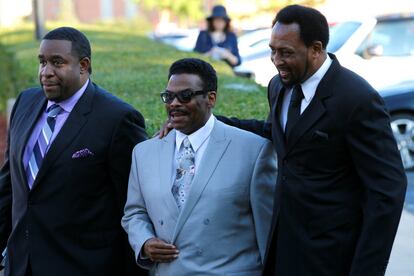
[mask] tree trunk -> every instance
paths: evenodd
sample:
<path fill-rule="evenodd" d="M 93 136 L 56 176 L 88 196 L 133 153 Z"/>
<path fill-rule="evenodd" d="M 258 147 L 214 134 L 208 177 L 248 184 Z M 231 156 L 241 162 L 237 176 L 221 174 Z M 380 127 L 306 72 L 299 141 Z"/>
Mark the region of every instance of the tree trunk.
<path fill-rule="evenodd" d="M 35 39 L 37 40 L 41 40 L 45 34 L 44 17 L 44 9 L 43 0 L 33 0 L 32 4 L 33 6 L 33 11 L 35 27 Z"/>

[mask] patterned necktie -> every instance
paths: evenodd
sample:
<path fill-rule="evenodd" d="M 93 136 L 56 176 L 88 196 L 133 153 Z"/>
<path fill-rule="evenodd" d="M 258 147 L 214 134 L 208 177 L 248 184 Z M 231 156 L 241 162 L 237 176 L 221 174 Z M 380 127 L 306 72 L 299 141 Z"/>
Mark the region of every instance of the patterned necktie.
<path fill-rule="evenodd" d="M 285 134 L 286 138 L 288 137 L 292 129 L 292 128 L 297 122 L 299 120 L 301 108 L 301 104 L 302 100 L 304 97 L 302 89 L 300 84 L 299 84 L 294 87 L 291 98 L 289 106 L 288 111 L 287 121 L 285 129 Z"/>
<path fill-rule="evenodd" d="M 187 136 L 183 141 L 178 159 L 178 167 L 176 173 L 176 177 L 174 183 L 172 187 L 172 193 L 176 201 L 178 208 L 181 210 L 184 205 L 191 187 L 191 183 L 193 179 L 195 171 L 194 160 L 195 162 L 195 153 Z"/>
<path fill-rule="evenodd" d="M 28 180 L 29 188 L 31 189 L 34 181 L 41 166 L 44 157 L 49 147 L 51 138 L 54 130 L 57 115 L 63 110 L 58 104 L 54 104 L 47 109 L 47 118 L 46 122 L 43 126 L 39 136 L 35 145 L 27 167 L 26 170 Z"/>

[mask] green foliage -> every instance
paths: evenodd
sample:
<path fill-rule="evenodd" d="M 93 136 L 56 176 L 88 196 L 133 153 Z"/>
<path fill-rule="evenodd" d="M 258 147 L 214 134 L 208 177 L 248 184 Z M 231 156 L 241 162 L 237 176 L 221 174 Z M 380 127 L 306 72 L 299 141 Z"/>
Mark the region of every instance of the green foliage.
<path fill-rule="evenodd" d="M 269 11 L 274 12 L 288 5 L 296 4 L 308 6 L 313 7 L 319 4 L 323 4 L 326 0 L 280 0 L 276 1 L 262 0 L 256 0 L 258 6 L 260 10 L 265 11 Z"/>
<path fill-rule="evenodd" d="M 193 23 L 204 18 L 210 11 L 206 11 L 207 6 L 208 6 L 205 0 L 190 0 L 192 1 L 184 0 L 135 0 L 135 2 L 139 3 L 141 7 L 148 11 L 169 11 L 173 17 L 177 17 L 182 24 L 184 21 Z M 280 0 L 276 1 L 272 0 L 252 0 L 257 6 L 259 12 L 269 12 L 274 13 L 287 5 L 298 4 L 313 7 L 320 4 L 322 4 L 327 0 Z M 247 18 L 254 16 L 249 10 L 246 14 L 239 14 L 238 17 Z M 214 0 L 213 4 L 221 4 L 225 5 L 225 0 Z M 232 17 L 237 18 L 237 14 Z"/>
<path fill-rule="evenodd" d="M 13 60 L 10 53 L 0 44 L 0 84 L 1 82 L 0 91 L 0 111 L 5 111 L 6 107 L 6 103 L 7 99 L 14 96 L 13 93 L 15 91 L 14 84 L 15 81 L 12 73 L 13 71 Z"/>
<path fill-rule="evenodd" d="M 8 98 L 16 97 L 19 91 L 23 88 L 37 82 L 37 76 L 36 72 L 37 64 L 37 60 L 32 58 L 36 56 L 36 52 L 37 42 L 34 41 L 34 31 L 26 27 L 22 27 L 17 30 L 3 30 L 0 34 L 0 83 L 2 84 L 0 87 L 0 113 L 4 113 L 6 110 L 6 102 Z M 17 62 L 17 60 L 25 60 L 25 62 Z"/>
<path fill-rule="evenodd" d="M 190 0 L 192 1 L 184 0 L 135 0 L 139 3 L 144 7 L 149 10 L 165 10 L 169 11 L 173 14 L 181 19 L 186 19 L 197 20 L 203 18 L 204 14 L 203 13 L 203 6 L 204 0 Z"/>
<path fill-rule="evenodd" d="M 171 47 L 152 41 L 142 34 L 136 32 L 137 28 L 123 27 L 119 25 L 97 25 L 93 26 L 78 26 L 90 40 L 92 47 L 92 56 L 93 70 L 92 81 L 136 107 L 146 117 L 147 131 L 151 135 L 157 131 L 166 118 L 164 107 L 160 100 L 159 93 L 166 88 L 168 69 L 171 63 L 180 58 L 189 57 L 203 57 L 195 53 L 180 52 Z M 230 116 L 236 116 L 242 118 L 254 118 L 265 119 L 268 109 L 266 90 L 249 80 L 234 76 L 230 68 L 224 63 L 209 60 L 217 71 L 219 77 L 218 102 L 214 113 Z M 4 33 L 0 33 L 0 41 L 5 49 L 8 53 L 10 68 L 6 71 L 11 73 L 12 77 L 4 77 L 5 82 L 9 83 L 8 96 L 13 95 L 25 88 L 38 85 L 37 72 L 38 63 L 37 59 L 38 43 L 33 38 L 33 30 L 29 28 L 22 28 Z M 4 81 L 0 93 L 4 93 Z"/>

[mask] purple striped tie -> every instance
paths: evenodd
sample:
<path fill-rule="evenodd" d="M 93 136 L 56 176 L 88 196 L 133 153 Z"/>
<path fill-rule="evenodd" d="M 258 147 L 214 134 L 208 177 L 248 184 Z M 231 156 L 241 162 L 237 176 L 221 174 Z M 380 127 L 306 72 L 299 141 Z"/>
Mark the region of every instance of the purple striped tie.
<path fill-rule="evenodd" d="M 38 172 L 41 166 L 44 157 L 46 153 L 49 148 L 50 142 L 54 129 L 57 115 L 63 110 L 58 104 L 54 104 L 47 109 L 47 120 L 43 127 L 41 131 L 38 139 L 35 145 L 27 167 L 26 170 L 28 181 L 29 188 L 31 189 Z"/>

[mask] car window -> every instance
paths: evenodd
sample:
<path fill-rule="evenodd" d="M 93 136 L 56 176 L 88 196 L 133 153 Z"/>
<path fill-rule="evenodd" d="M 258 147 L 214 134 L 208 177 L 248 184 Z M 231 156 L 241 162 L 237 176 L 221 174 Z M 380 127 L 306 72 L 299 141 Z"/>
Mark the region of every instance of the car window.
<path fill-rule="evenodd" d="M 361 24 L 360 22 L 352 21 L 346 21 L 348 22 L 343 22 L 332 25 L 329 28 L 330 34 L 330 38 L 329 42 L 327 46 L 327 51 L 333 53 L 334 53 L 339 50 L 342 46 L 351 36 L 359 27 Z"/>
<path fill-rule="evenodd" d="M 373 55 L 384 56 L 414 56 L 414 19 L 407 20 L 389 21 L 379 22 L 370 34 L 361 45 L 357 51 L 357 53 L 363 57 L 368 58 Z"/>

